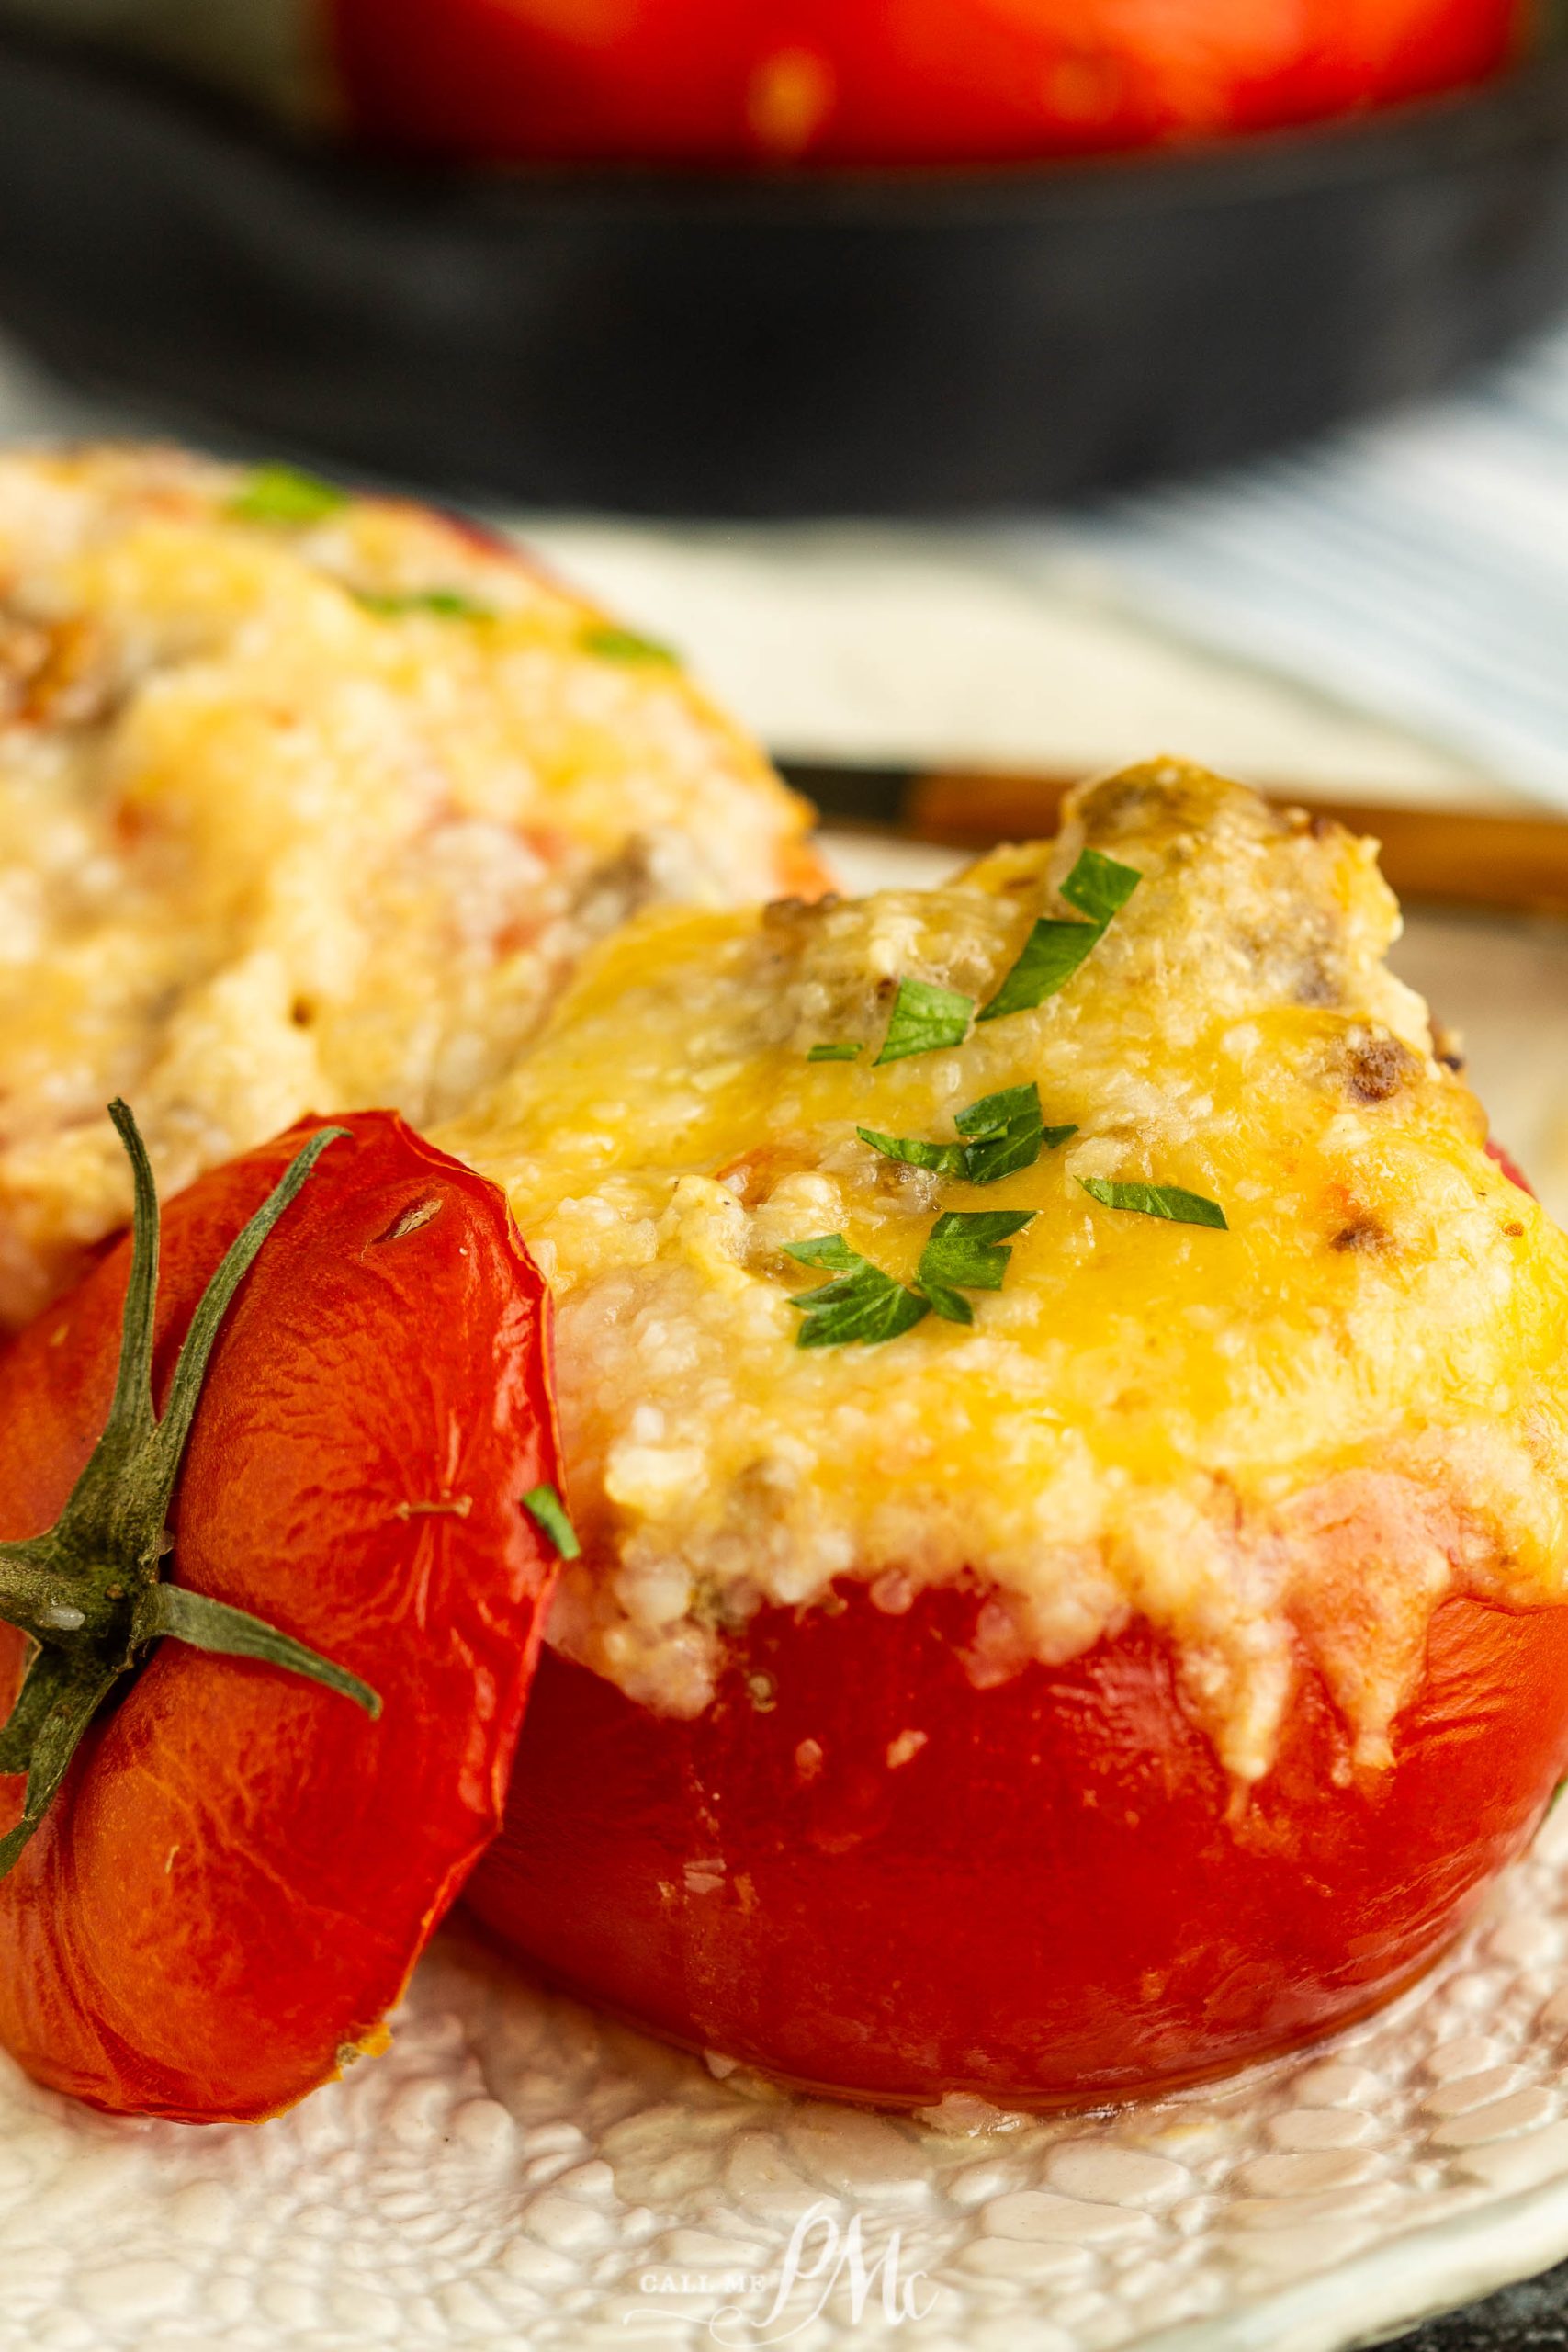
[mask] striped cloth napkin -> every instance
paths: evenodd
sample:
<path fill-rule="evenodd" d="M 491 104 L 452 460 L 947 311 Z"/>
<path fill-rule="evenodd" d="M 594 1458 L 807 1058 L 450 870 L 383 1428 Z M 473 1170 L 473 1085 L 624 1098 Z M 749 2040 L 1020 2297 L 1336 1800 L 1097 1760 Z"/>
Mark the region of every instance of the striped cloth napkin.
<path fill-rule="evenodd" d="M 1461 392 L 1222 477 L 1138 493 L 1093 509 L 1071 534 L 1106 567 L 1131 606 L 1190 639 L 1289 673 L 1465 753 L 1498 780 L 1568 809 L 1568 332 L 1560 331 Z"/>

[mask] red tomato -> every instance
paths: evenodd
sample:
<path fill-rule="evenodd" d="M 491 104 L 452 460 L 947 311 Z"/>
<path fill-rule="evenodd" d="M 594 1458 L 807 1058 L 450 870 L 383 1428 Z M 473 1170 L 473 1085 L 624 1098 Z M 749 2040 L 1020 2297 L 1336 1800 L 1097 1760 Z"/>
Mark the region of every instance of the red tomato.
<path fill-rule="evenodd" d="M 1486 1151 L 1510 1180 L 1523 1191 L 1534 1197 L 1534 1188 L 1505 1147 L 1494 1138 L 1489 1138 L 1485 1146 Z"/>
<path fill-rule="evenodd" d="M 739 164 L 799 160 L 854 164 L 985 162 L 1122 148 L 1298 123 L 1460 86 L 1501 69 L 1515 49 L 1525 17 L 1518 0 L 329 0 L 333 44 L 349 118 L 365 133 L 400 145 L 493 161 L 551 158 Z"/>
<path fill-rule="evenodd" d="M 545 1653 L 519 1750 L 504 1831 L 474 1876 L 467 1900 L 502 1940 L 574 1988 L 679 2042 L 720 2052 L 799 2084 L 886 2103 L 931 2101 L 951 2091 L 1033 2107 L 1122 2097 L 1243 2064 L 1314 2036 L 1385 1999 L 1441 1951 L 1494 1874 L 1529 1839 L 1568 1758 L 1568 1606 L 1519 1614 L 1453 1598 L 1433 1618 L 1424 1682 L 1395 1726 L 1392 1770 L 1351 1770 L 1345 1733 L 1316 1678 L 1303 1671 L 1274 1769 L 1241 1798 L 1179 1704 L 1170 1655 L 1140 1626 L 1062 1669 L 1033 1666 L 1000 1687 L 976 1689 L 962 1666 L 980 1597 L 943 1589 L 889 1618 L 851 1586 L 840 1610 L 764 1611 L 738 1639 L 717 1701 L 694 1722 L 658 1719 L 588 1672 Z"/>
<path fill-rule="evenodd" d="M 351 1116 L 265 1245 L 220 1329 L 174 1502 L 172 1581 L 261 1616 L 365 1679 L 382 1697 L 380 1720 L 278 1668 L 161 1641 L 89 1729 L 56 1802 L 0 1889 L 0 2041 L 38 2080 L 107 2109 L 195 2120 L 254 2120 L 290 2105 L 374 2038 L 428 1938 L 497 1826 L 554 1557 L 518 1498 L 559 1475 L 547 1386 L 547 1297 L 497 1191 L 382 1112 Z M 104 1425 L 113 1385 L 130 1250 L 123 1242 L 0 1356 L 0 1536 L 17 1540 L 51 1526 Z M 191 1185 L 165 1211 L 154 1388 L 165 1393 L 176 1347 L 218 1258 L 315 1127 L 315 1119 Z M 15 1689 L 22 1637 L 0 1626 L 0 1685 Z M 21 1815 L 22 1781 L 0 1778 L 0 1832 Z"/>

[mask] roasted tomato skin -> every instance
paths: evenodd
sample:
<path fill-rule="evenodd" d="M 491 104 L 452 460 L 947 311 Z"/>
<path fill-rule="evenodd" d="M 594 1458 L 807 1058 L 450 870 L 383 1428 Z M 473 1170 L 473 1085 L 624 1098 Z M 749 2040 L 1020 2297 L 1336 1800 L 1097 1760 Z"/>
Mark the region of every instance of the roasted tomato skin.
<path fill-rule="evenodd" d="M 852 165 L 995 162 L 1122 149 L 1301 123 L 1466 85 L 1504 66 L 1522 36 L 1527 13 L 1516 0 L 331 0 L 329 24 L 347 117 L 365 133 L 394 144 L 492 160 L 660 161 L 726 165 L 810 162 Z"/>
<path fill-rule="evenodd" d="M 105 2109 L 197 2121 L 259 2120 L 291 2104 L 375 2039 L 423 1945 L 497 1826 L 553 1567 L 517 1498 L 558 1473 L 547 1380 L 547 1296 L 496 1191 L 386 1113 L 351 1114 L 247 1274 L 217 1343 L 175 1500 L 174 1579 L 265 1618 L 365 1677 L 384 1702 L 378 1723 L 340 1697 L 268 1666 L 162 1642 L 85 1737 L 55 1804 L 0 1890 L 0 2041 L 38 2081 Z M 0 1536 L 22 1538 L 51 1524 L 104 1423 L 113 1384 L 130 1245 L 122 1242 L 0 1355 Z M 321 1119 L 209 1173 L 165 1205 L 154 1387 L 161 1400 L 195 1303 L 222 1251 Z M 16 1689 L 23 1643 L 0 1626 L 0 1700 Z M 0 1832 L 20 1815 L 22 1781 L 0 1778 Z"/>
<path fill-rule="evenodd" d="M 977 1690 L 963 1667 L 979 1597 L 953 1589 L 928 1593 L 894 1619 L 849 1585 L 834 1610 L 764 1611 L 739 1637 L 716 1703 L 694 1722 L 655 1717 L 595 1676 L 546 1651 L 518 1755 L 504 1832 L 470 1882 L 467 1902 L 497 1938 L 555 1978 L 681 2043 L 719 2052 L 791 2082 L 878 2103 L 927 2103 L 953 2091 L 1033 2108 L 1094 2102 L 1202 2077 L 1294 2046 L 1372 2007 L 1422 1970 L 1458 1931 L 1488 1881 L 1529 1839 L 1568 1758 L 1568 1607 L 1519 1614 L 1455 1597 L 1434 1615 L 1424 1682 L 1396 1724 L 1392 1770 L 1352 1769 L 1345 1733 L 1314 1674 L 1303 1667 L 1275 1767 L 1244 1796 L 1179 1703 L 1170 1653 L 1138 1625 L 1066 1668 L 1032 1667 L 1002 1685 Z"/>

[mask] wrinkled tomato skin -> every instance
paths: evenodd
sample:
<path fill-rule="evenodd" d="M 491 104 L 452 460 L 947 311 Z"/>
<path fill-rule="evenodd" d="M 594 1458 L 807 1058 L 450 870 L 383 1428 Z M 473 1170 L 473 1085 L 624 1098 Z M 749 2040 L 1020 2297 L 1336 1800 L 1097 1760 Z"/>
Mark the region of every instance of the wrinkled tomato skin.
<path fill-rule="evenodd" d="M 659 161 L 726 166 L 797 162 L 855 165 L 987 163 L 1122 149 L 1302 123 L 1463 86 L 1499 70 L 1515 51 L 1528 17 L 1517 0 L 332 0 L 328 21 L 346 115 L 365 135 L 399 146 L 486 160 Z"/>
<path fill-rule="evenodd" d="M 384 1701 L 378 1724 L 345 1699 L 270 1667 L 163 1642 L 86 1736 L 58 1800 L 0 1891 L 0 2041 L 36 2079 L 103 2109 L 198 2121 L 257 2120 L 292 2104 L 376 2034 L 428 1938 L 497 1825 L 553 1571 L 517 1497 L 558 1472 L 547 1385 L 547 1297 L 495 1191 L 386 1113 L 355 1114 L 261 1250 L 220 1335 L 175 1501 L 174 1580 L 263 1616 L 367 1679 Z M 112 1388 L 129 1252 L 123 1242 L 0 1356 L 0 1535 L 24 1537 L 51 1524 L 104 1422 Z M 204 1177 L 165 1206 L 154 1390 L 162 1396 L 194 1304 L 222 1251 L 320 1120 Z M 22 1643 L 1 1626 L 0 1698 L 15 1690 Z M 0 1831 L 19 1816 L 23 1781 L 0 1777 Z"/>
<path fill-rule="evenodd" d="M 467 1902 L 497 1938 L 557 1979 L 674 2041 L 744 2062 L 782 2079 L 880 2104 L 927 2103 L 953 2091 L 1032 2108 L 1114 2098 L 1232 2068 L 1296 2045 L 1374 2006 L 1426 1966 L 1460 1928 L 1486 1883 L 1532 1835 L 1568 1755 L 1568 1607 L 1521 1614 L 1452 1598 L 1434 1616 L 1424 1683 L 1397 1723 L 1391 1770 L 1350 1770 L 1347 1739 L 1316 1678 L 1303 1668 L 1274 1770 L 1238 1802 L 1208 1741 L 1181 1710 L 1169 1652 L 1138 1626 L 1065 1668 L 1033 1666 L 998 1688 L 976 1689 L 961 1663 L 978 1602 L 973 1593 L 933 1591 L 893 1619 L 846 1586 L 841 1612 L 765 1611 L 739 1640 L 716 1704 L 692 1723 L 655 1717 L 588 1672 L 546 1651 L 520 1747 L 504 1832 L 471 1881 Z"/>

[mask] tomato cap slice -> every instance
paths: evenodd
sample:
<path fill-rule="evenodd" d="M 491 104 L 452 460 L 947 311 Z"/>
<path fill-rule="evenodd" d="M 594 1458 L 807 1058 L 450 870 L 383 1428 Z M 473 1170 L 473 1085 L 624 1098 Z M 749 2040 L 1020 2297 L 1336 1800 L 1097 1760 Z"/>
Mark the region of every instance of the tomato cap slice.
<path fill-rule="evenodd" d="M 37 2079 L 103 2109 L 195 2121 L 256 2120 L 286 2108 L 371 2046 L 430 1936 L 497 1827 L 555 1567 L 555 1549 L 519 1498 L 561 1477 L 549 1384 L 548 1296 L 496 1190 L 384 1112 L 352 1114 L 247 1273 L 217 1340 L 172 1508 L 172 1583 L 260 1618 L 350 1669 L 381 1696 L 376 1723 L 333 1691 L 254 1658 L 210 1655 L 165 1639 L 85 1735 L 55 1803 L 0 1888 L 0 2041 Z M 55 1521 L 103 1427 L 113 1390 L 130 1252 L 125 1240 L 0 1356 L 0 1540 L 37 1535 Z M 321 1120 L 310 1120 L 188 1187 L 164 1211 L 153 1386 L 162 1406 L 182 1338 L 213 1267 Z M 20 1679 L 23 1637 L 0 1625 L 0 1698 Z M 0 1835 L 21 1816 L 23 1781 L 0 1778 Z"/>

